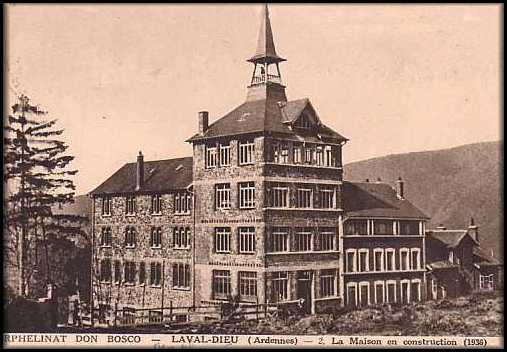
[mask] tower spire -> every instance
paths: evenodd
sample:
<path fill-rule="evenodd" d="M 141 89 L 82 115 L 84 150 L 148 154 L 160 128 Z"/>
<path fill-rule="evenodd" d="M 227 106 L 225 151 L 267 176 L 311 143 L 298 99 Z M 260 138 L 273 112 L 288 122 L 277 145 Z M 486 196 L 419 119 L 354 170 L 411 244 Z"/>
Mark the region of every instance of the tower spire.
<path fill-rule="evenodd" d="M 286 60 L 277 55 L 274 42 L 270 19 L 269 16 L 269 11 L 267 3 L 266 3 L 263 8 L 261 15 L 261 20 L 257 44 L 257 47 L 255 53 L 248 61 L 254 63 L 260 60 L 271 63 L 281 62 Z"/>

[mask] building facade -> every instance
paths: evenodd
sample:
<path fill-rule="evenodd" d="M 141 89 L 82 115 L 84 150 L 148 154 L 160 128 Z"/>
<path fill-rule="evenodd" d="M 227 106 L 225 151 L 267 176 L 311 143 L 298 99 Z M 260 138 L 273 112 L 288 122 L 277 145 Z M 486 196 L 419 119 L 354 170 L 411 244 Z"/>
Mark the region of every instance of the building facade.
<path fill-rule="evenodd" d="M 182 307 L 217 304 L 234 298 L 245 304 L 299 304 L 310 314 L 346 305 L 362 305 L 387 302 L 411 302 L 425 299 L 425 223 L 428 217 L 403 197 L 403 180 L 398 180 L 396 189 L 383 182 L 347 182 L 343 180 L 342 151 L 348 139 L 326 126 L 309 99 L 287 100 L 279 65 L 286 60 L 276 53 L 267 6 L 262 13 L 257 49 L 249 61 L 254 69 L 244 102 L 210 125 L 208 111 L 198 112 L 197 133 L 187 140 L 193 147 L 193 157 L 145 162 L 141 153 L 136 162 L 125 165 L 91 193 L 93 208 L 94 257 L 92 268 L 94 306 L 126 311 L 130 309 L 149 308 L 156 321 L 160 307 L 171 305 Z"/>

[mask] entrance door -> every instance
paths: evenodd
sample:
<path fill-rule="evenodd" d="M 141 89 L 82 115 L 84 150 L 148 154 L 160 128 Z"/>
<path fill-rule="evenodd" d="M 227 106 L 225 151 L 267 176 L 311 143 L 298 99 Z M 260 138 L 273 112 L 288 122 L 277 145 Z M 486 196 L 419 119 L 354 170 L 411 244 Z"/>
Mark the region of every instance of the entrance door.
<path fill-rule="evenodd" d="M 303 311 L 307 314 L 311 314 L 311 301 L 312 297 L 311 290 L 311 283 L 312 273 L 308 271 L 300 271 L 297 275 L 297 299 L 303 299 Z"/>

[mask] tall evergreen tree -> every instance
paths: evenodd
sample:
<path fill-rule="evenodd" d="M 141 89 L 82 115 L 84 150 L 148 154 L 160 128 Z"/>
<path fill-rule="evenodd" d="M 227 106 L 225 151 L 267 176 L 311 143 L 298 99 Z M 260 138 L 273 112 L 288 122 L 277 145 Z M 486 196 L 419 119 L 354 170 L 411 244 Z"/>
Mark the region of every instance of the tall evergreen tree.
<path fill-rule="evenodd" d="M 28 286 L 32 274 L 36 273 L 39 251 L 38 243 L 48 244 L 45 239 L 47 226 L 54 223 L 52 219 L 52 207 L 73 201 L 75 187 L 70 176 L 75 175 L 78 170 L 69 170 L 68 165 L 75 157 L 66 154 L 69 145 L 58 139 L 64 130 L 55 128 L 57 120 L 46 120 L 47 113 L 36 106 L 30 104 L 30 99 L 24 95 L 20 95 L 12 108 L 12 113 L 8 115 L 4 132 L 4 185 L 6 191 L 4 209 L 4 227 L 8 238 L 4 245 L 8 252 L 6 258 L 17 270 L 18 294 L 25 296 L 29 295 Z"/>

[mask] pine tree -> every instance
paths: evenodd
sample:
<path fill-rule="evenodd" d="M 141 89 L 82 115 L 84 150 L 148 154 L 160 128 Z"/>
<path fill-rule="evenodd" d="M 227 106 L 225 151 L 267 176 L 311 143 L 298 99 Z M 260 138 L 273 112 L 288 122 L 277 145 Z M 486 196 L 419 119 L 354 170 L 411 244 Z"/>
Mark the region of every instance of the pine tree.
<path fill-rule="evenodd" d="M 53 224 L 52 207 L 73 201 L 75 187 L 70 176 L 75 175 L 77 170 L 68 170 L 69 163 L 75 158 L 65 153 L 69 145 L 57 139 L 65 130 L 55 128 L 57 120 L 46 120 L 47 113 L 31 103 L 27 96 L 21 94 L 12 108 L 12 112 L 8 117 L 5 124 L 4 143 L 4 184 L 6 192 L 4 200 L 4 227 L 8 242 L 3 245 L 9 253 L 5 256 L 17 270 L 18 294 L 22 296 L 28 296 L 28 285 L 33 274 L 37 272 L 39 241 L 47 245 L 46 232 L 48 225 Z"/>

